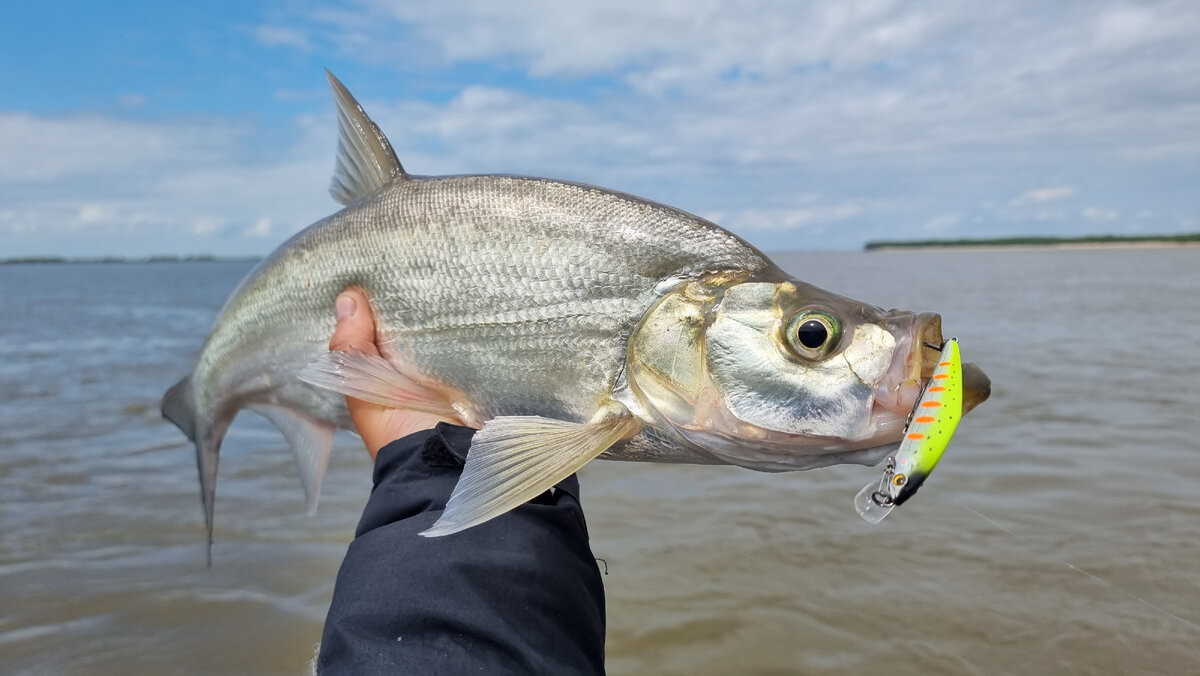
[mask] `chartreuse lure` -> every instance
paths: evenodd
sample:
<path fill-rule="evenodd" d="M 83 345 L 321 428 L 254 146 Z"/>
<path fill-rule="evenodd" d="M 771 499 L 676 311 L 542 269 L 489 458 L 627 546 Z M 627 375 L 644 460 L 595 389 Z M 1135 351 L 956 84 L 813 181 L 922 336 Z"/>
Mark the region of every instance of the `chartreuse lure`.
<path fill-rule="evenodd" d="M 906 426 L 902 442 L 897 452 L 887 458 L 885 471 L 880 481 L 868 484 L 855 497 L 855 509 L 867 522 L 878 523 L 897 506 L 909 499 L 920 487 L 938 463 L 950 441 L 963 414 L 963 392 L 961 355 L 956 339 L 951 339 L 943 345 L 939 361 Z"/>

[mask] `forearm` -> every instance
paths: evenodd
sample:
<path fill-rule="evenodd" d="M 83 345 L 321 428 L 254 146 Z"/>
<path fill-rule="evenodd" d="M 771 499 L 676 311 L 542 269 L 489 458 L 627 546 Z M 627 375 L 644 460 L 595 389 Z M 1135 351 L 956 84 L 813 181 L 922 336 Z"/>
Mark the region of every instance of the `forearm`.
<path fill-rule="evenodd" d="M 436 429 L 410 435 L 381 449 L 375 467 L 375 486 L 338 577 L 318 660 L 319 674 L 458 673 L 583 674 L 603 672 L 604 618 L 603 587 L 588 542 L 575 476 L 518 509 L 479 526 L 446 537 L 428 538 L 417 535 L 436 521 L 460 473 L 473 429 L 440 424 Z"/>

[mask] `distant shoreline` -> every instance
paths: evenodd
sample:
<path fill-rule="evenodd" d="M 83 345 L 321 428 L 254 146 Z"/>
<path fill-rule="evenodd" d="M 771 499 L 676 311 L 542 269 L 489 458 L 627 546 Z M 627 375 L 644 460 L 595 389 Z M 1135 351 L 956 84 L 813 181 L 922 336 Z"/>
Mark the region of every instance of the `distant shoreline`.
<path fill-rule="evenodd" d="M 219 263 L 242 262 L 257 262 L 263 258 L 259 256 L 231 257 L 220 257 L 212 255 L 190 255 L 186 256 L 164 255 L 156 255 L 144 257 L 125 257 L 113 256 L 107 257 L 73 258 L 54 256 L 37 256 L 15 257 L 0 259 L 0 265 L 41 264 L 126 264 L 198 262 L 214 262 Z"/>
<path fill-rule="evenodd" d="M 993 249 L 1016 250 L 1043 249 L 1117 249 L 1140 248 L 1181 248 L 1200 247 L 1200 232 L 1180 235 L 1132 236 L 1093 236 L 1073 238 L 1039 237 L 1020 237 L 984 239 L 869 241 L 864 246 L 865 251 L 914 251 L 950 248 L 962 250 L 986 250 Z"/>
<path fill-rule="evenodd" d="M 862 249 L 869 252 L 890 251 L 923 251 L 952 248 L 963 251 L 1057 249 L 1061 250 L 1200 248 L 1200 232 L 1180 235 L 1136 236 L 1094 236 L 1074 238 L 1034 237 L 1020 237 L 985 239 L 925 240 L 884 240 L 868 241 Z M 218 256 L 206 254 L 191 255 L 157 255 L 141 257 L 108 256 L 100 257 L 30 256 L 0 258 L 0 265 L 45 264 L 123 264 L 211 262 L 216 263 L 254 263 L 262 260 L 263 256 Z"/>

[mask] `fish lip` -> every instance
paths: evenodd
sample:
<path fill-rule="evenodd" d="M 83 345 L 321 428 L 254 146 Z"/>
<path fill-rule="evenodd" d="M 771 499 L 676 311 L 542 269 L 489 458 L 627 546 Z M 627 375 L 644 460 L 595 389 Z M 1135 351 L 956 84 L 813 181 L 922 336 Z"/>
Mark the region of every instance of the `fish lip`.
<path fill-rule="evenodd" d="M 932 313 L 917 313 L 893 311 L 893 333 L 897 342 L 891 365 L 874 387 L 875 414 L 889 413 L 907 417 L 918 399 L 925 384 L 931 376 L 938 360 L 938 351 L 928 346 L 943 344 L 940 314 Z"/>
<path fill-rule="evenodd" d="M 933 372 L 940 357 L 940 350 L 934 347 L 944 345 L 940 315 L 932 313 L 922 313 L 914 316 L 911 326 L 898 332 L 896 352 L 893 363 L 875 387 L 875 408 L 872 415 L 898 414 L 906 417 L 912 409 Z M 963 385 L 963 416 L 988 399 L 991 393 L 991 380 L 976 363 L 969 362 L 962 365 Z"/>

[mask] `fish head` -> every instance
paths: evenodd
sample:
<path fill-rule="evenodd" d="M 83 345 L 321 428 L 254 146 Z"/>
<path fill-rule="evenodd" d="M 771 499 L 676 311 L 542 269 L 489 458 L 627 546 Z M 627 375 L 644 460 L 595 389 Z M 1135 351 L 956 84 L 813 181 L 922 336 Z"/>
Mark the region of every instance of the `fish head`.
<path fill-rule="evenodd" d="M 625 375 L 630 387 L 658 425 L 668 427 L 688 442 L 722 462 L 768 471 L 802 469 L 843 462 L 875 463 L 900 440 L 906 420 L 935 366 L 942 343 L 941 318 L 936 314 L 880 309 L 790 278 L 760 279 L 715 275 L 679 286 L 661 298 L 644 317 L 630 343 Z M 966 409 L 987 398 L 978 379 L 967 377 Z"/>

